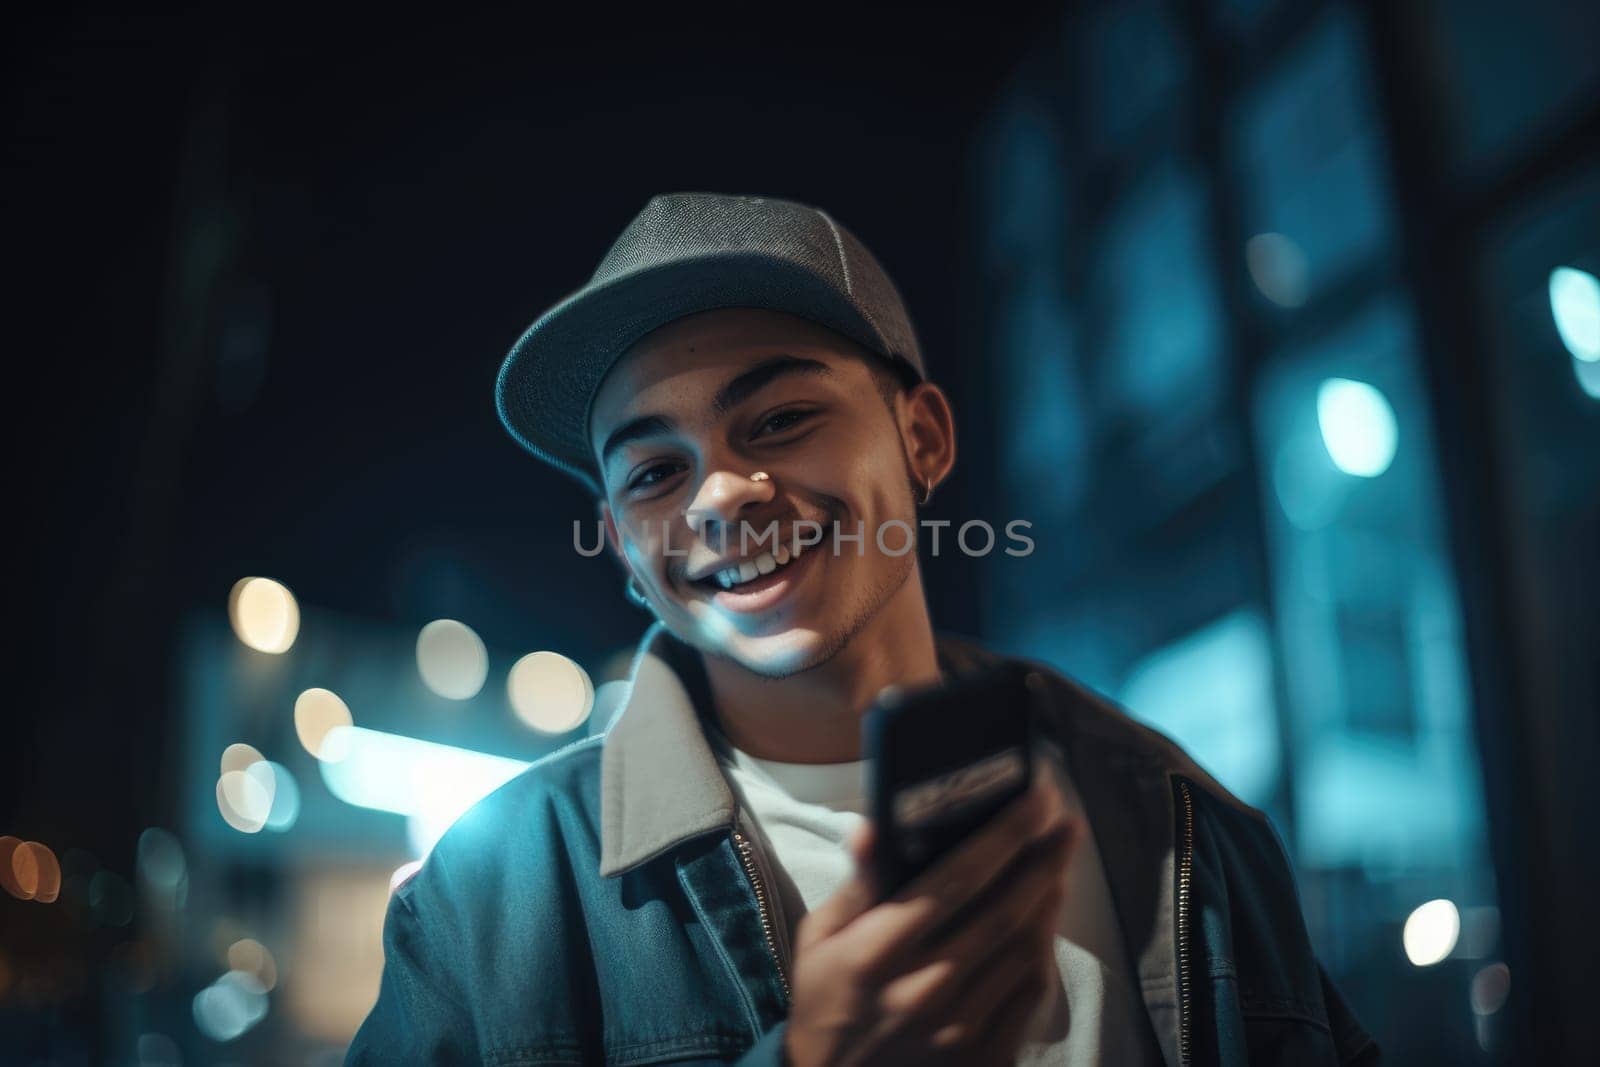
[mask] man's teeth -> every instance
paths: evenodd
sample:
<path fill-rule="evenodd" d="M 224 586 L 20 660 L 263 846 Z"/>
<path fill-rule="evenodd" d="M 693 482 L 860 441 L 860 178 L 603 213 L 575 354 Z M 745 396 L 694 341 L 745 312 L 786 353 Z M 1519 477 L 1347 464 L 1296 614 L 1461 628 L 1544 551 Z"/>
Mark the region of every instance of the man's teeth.
<path fill-rule="evenodd" d="M 780 544 L 774 550 L 715 573 L 713 578 L 722 589 L 730 589 L 750 581 L 759 576 L 767 575 L 784 566 L 802 553 L 802 546 L 796 544 L 793 548 Z"/>

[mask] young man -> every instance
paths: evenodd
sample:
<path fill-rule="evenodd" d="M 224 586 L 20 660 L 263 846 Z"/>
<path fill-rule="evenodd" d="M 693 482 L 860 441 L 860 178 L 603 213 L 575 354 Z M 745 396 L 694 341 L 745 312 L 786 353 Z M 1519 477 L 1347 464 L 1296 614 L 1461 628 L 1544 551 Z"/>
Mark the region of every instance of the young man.
<path fill-rule="evenodd" d="M 904 532 L 955 461 L 954 420 L 945 395 L 925 379 L 917 340 L 897 291 L 867 249 L 823 212 L 787 201 L 696 194 L 655 197 L 617 240 L 589 283 L 538 320 L 510 352 L 497 384 L 500 416 L 524 447 L 591 485 L 633 598 L 657 616 L 634 663 L 629 700 L 608 733 L 561 749 L 485 800 L 447 834 L 415 877 L 396 890 L 385 925 L 385 972 L 378 1002 L 351 1048 L 350 1063 L 777 1063 L 1341 1064 L 1374 1062 L 1377 1053 L 1319 968 L 1307 940 L 1289 868 L 1272 829 L 1165 740 L 1057 675 L 1048 674 L 1040 773 L 1030 791 L 902 891 L 886 898 L 873 887 L 860 717 L 884 688 L 925 686 L 1000 658 L 933 635 L 915 552 L 903 552 Z"/>

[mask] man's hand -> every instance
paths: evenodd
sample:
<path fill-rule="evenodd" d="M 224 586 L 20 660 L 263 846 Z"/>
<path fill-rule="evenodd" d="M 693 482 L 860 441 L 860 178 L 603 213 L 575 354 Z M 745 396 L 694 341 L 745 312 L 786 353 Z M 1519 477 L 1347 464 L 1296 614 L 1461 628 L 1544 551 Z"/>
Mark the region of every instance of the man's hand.
<path fill-rule="evenodd" d="M 792 1067 L 868 1063 L 1013 1063 L 1041 997 L 1058 980 L 1052 948 L 1066 889 L 1066 868 L 1081 827 L 1068 814 L 1044 767 L 1030 790 L 892 898 L 879 902 L 871 879 L 872 827 L 867 825 L 850 843 L 858 868 L 853 878 L 802 920 L 798 929 L 791 1010 L 785 1040 L 785 1054 Z"/>

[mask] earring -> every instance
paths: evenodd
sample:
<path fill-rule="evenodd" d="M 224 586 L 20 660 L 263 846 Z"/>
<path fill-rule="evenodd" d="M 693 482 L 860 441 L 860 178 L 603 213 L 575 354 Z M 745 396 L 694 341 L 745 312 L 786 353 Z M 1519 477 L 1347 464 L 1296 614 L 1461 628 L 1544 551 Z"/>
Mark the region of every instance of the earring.
<path fill-rule="evenodd" d="M 917 502 L 918 506 L 924 506 L 928 505 L 932 498 L 933 492 L 933 485 L 931 477 L 925 477 L 917 488 L 919 489 Z"/>
<path fill-rule="evenodd" d="M 649 610 L 650 606 L 634 576 L 630 575 L 625 584 L 625 595 L 637 606 Z"/>
<path fill-rule="evenodd" d="M 770 476 L 767 472 L 759 471 L 751 474 L 748 479 L 754 482 L 761 482 L 770 481 Z"/>

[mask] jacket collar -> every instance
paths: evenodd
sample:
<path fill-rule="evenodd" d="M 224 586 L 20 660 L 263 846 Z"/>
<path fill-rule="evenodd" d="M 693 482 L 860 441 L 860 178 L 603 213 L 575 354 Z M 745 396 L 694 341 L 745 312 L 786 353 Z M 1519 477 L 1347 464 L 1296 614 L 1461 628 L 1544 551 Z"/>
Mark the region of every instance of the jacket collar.
<path fill-rule="evenodd" d="M 710 706 L 700 655 L 655 623 L 645 635 L 633 662 L 628 696 L 604 739 L 601 758 L 601 876 L 611 877 L 633 869 L 691 839 L 716 830 L 732 830 L 739 807 L 707 736 L 709 723 L 701 721 L 702 710 Z M 958 641 L 940 638 L 937 651 L 942 670 L 965 670 L 992 655 Z"/>
<path fill-rule="evenodd" d="M 616 876 L 663 854 L 686 841 L 718 829 L 732 829 L 738 806 L 702 728 L 691 686 L 700 689 L 704 673 L 697 656 L 657 623 L 645 634 L 632 666 L 629 695 L 603 742 L 601 761 L 601 876 Z"/>

